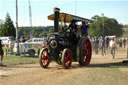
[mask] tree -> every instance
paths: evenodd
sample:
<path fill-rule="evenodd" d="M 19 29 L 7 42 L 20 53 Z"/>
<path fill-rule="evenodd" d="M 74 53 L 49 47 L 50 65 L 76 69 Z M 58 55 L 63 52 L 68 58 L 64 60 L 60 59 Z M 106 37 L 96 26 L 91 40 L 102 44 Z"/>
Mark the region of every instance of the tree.
<path fill-rule="evenodd" d="M 96 37 L 100 36 L 104 36 L 102 35 L 107 36 L 116 35 L 118 37 L 122 35 L 123 33 L 123 29 L 122 28 L 123 26 L 117 22 L 117 20 L 113 18 L 103 17 L 101 17 L 97 15 L 96 15 L 93 17 L 92 18 L 94 22 L 91 24 L 89 31 L 89 35 L 92 36 L 98 36 Z M 104 23 L 104 35 L 103 32 L 103 21 Z"/>
<path fill-rule="evenodd" d="M 13 24 L 13 20 L 12 22 L 11 18 L 8 13 L 7 13 L 4 24 L 3 23 L 3 28 L 1 30 L 1 34 L 0 32 L 1 36 L 11 36 L 15 37 L 16 36 L 16 32 L 15 28 Z"/>
<path fill-rule="evenodd" d="M 19 27 L 18 31 L 19 33 L 20 38 L 21 36 L 25 36 L 30 35 L 30 33 L 31 31 L 32 37 L 44 37 L 48 35 L 46 34 L 53 32 L 54 31 L 54 27 L 52 26 L 45 26 L 47 27 L 41 26 L 37 26 L 39 27 L 31 27 L 33 28 L 29 27 Z"/>
<path fill-rule="evenodd" d="M 0 19 L 0 34 L 1 36 L 1 31 L 3 27 L 4 22 L 2 22 L 4 21 Z"/>

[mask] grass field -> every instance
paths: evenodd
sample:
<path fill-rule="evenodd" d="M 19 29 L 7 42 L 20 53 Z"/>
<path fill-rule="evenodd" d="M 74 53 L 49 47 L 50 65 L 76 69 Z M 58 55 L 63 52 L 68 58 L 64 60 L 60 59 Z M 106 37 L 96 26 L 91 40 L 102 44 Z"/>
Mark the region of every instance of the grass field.
<path fill-rule="evenodd" d="M 25 56 L 4 56 L 4 64 L 8 65 L 8 66 L 12 65 L 21 64 L 34 63 L 38 62 L 38 56 L 33 57 Z"/>
<path fill-rule="evenodd" d="M 38 60 L 38 56 L 33 57 L 25 56 L 8 56 L 9 53 L 8 52 L 9 48 L 3 47 L 4 53 L 5 53 L 4 58 L 4 64 L 8 65 L 7 66 L 21 64 L 29 64 L 27 63 L 31 64 L 29 63 L 34 63 L 38 62 L 39 58 Z M 36 54 L 38 50 L 38 49 L 39 48 L 35 48 Z M 6 56 L 6 54 L 7 54 L 7 55 Z"/>

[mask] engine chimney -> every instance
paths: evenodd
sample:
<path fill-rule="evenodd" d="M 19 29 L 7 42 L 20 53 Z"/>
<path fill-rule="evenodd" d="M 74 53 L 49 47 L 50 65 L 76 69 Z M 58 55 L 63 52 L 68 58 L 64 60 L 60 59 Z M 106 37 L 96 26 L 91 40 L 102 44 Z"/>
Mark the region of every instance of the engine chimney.
<path fill-rule="evenodd" d="M 58 32 L 59 26 L 58 28 L 59 24 L 59 13 L 60 9 L 58 8 L 54 8 L 54 32 Z"/>

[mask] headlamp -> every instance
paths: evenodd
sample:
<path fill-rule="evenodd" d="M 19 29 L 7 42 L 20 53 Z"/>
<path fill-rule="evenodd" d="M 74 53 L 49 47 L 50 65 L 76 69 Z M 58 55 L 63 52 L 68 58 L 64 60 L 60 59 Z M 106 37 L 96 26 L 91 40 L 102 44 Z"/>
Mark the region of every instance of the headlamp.
<path fill-rule="evenodd" d="M 50 47 L 54 49 L 55 48 L 57 47 L 57 41 L 55 40 L 51 40 L 50 43 Z"/>

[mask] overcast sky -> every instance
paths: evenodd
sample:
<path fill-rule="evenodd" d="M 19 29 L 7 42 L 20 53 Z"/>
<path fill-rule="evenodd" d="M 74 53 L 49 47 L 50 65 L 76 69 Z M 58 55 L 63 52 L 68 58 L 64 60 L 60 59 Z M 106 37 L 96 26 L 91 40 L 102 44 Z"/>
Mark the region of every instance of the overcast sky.
<path fill-rule="evenodd" d="M 104 15 L 110 18 L 114 18 L 120 23 L 124 24 L 128 24 L 128 0 L 30 0 L 31 2 L 32 18 L 32 22 L 33 26 L 42 26 L 53 25 L 53 21 L 49 21 L 47 18 L 47 16 L 53 13 L 53 11 L 54 7 L 58 7 L 62 10 L 60 11 L 63 12 L 80 16 L 85 18 L 89 18 L 89 19 L 95 15 L 100 15 L 101 17 L 101 13 L 104 13 Z M 15 19 L 16 12 L 15 11 L 15 1 L 17 0 L 0 0 L 0 19 L 5 20 L 5 17 L 7 13 L 9 13 L 15 25 L 16 20 Z M 18 8 L 19 22 L 19 26 L 30 26 L 29 22 L 29 15 L 28 0 L 18 0 Z M 76 8 L 76 13 L 75 11 Z"/>

